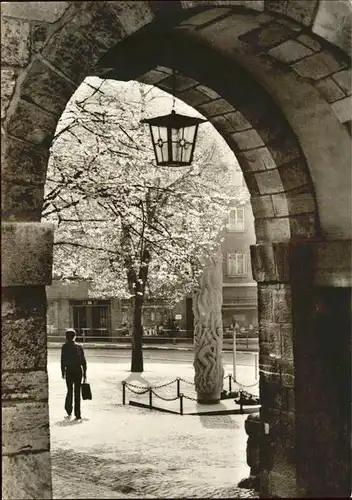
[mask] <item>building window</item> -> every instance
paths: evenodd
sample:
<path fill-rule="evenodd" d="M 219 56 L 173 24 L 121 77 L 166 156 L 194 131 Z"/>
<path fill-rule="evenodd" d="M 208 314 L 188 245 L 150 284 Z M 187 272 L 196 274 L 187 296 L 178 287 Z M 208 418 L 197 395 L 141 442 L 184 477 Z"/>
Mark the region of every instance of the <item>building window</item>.
<path fill-rule="evenodd" d="M 246 274 L 246 254 L 242 252 L 237 252 L 233 253 L 229 253 L 227 257 L 228 276 L 245 276 Z"/>
<path fill-rule="evenodd" d="M 86 300 L 84 301 L 71 301 L 70 305 L 71 305 L 73 320 L 73 326 L 80 337 L 84 334 L 87 337 L 99 338 L 109 336 L 110 332 L 110 305 L 109 301 L 97 300 Z"/>
<path fill-rule="evenodd" d="M 228 218 L 228 222 L 227 226 L 228 230 L 233 231 L 244 231 L 244 208 L 232 208 L 230 212 Z"/>

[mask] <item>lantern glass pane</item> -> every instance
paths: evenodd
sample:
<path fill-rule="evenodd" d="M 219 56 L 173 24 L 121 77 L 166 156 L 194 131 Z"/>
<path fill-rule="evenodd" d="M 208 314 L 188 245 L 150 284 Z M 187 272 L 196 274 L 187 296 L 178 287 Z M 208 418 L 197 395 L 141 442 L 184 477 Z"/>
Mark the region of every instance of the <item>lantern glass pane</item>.
<path fill-rule="evenodd" d="M 184 137 L 187 142 L 193 143 L 196 128 L 195 124 L 194 126 L 186 127 L 184 129 Z"/>
<path fill-rule="evenodd" d="M 172 162 L 178 162 L 181 160 L 180 155 L 180 137 L 181 137 L 180 133 L 180 129 L 173 129 L 175 128 L 171 129 L 172 150 Z"/>

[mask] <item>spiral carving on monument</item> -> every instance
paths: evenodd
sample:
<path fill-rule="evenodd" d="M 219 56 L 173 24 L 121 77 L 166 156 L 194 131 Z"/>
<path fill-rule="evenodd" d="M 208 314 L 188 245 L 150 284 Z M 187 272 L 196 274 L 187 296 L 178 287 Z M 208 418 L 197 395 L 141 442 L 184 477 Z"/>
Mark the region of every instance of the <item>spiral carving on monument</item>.
<path fill-rule="evenodd" d="M 193 300 L 194 326 L 194 347 L 195 351 L 194 356 L 195 380 L 196 392 L 204 397 L 211 399 L 219 399 L 223 385 L 223 381 L 224 371 L 221 358 L 223 334 L 221 309 L 222 305 L 222 254 L 218 251 L 213 257 L 209 258 L 200 281 L 200 285 L 198 290 L 194 292 Z"/>

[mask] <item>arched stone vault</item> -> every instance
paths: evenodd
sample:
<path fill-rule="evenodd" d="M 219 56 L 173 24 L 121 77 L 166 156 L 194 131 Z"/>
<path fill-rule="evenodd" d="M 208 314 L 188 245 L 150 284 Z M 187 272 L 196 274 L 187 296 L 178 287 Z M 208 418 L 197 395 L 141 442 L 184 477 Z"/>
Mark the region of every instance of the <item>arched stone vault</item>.
<path fill-rule="evenodd" d="M 3 363 L 4 497 L 31 498 L 51 498 L 46 362 L 45 285 L 51 282 L 52 234 L 49 225 L 39 223 L 50 144 L 59 119 L 72 93 L 87 75 L 97 74 L 120 79 L 136 78 L 169 91 L 170 79 L 167 68 L 175 64 L 180 72 L 178 97 L 202 112 L 222 134 L 238 158 L 251 194 L 258 244 L 252 248 L 252 269 L 258 283 L 262 420 L 270 425 L 269 437 L 263 435 L 261 492 L 274 496 L 316 496 L 322 493 L 341 496 L 349 489 L 350 458 L 349 445 L 350 414 L 345 402 L 351 376 L 348 354 L 351 238 L 350 83 L 350 1 L 306 0 L 237 0 L 233 1 L 127 2 L 88 2 L 14 3 L 2 4 L 2 153 L 3 277 Z M 329 345 L 330 328 L 338 328 L 333 351 Z M 169 51 L 174 40 L 178 50 Z"/>

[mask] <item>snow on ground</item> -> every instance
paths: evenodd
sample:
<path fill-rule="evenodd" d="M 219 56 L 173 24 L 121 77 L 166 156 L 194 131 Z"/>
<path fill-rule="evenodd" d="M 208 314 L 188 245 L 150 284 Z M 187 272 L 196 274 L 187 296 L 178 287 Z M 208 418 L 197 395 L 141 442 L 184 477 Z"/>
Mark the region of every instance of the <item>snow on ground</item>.
<path fill-rule="evenodd" d="M 94 400 L 82 402 L 82 422 L 76 422 L 65 419 L 64 400 L 66 389 L 57 358 L 49 355 L 49 364 L 51 447 L 54 498 L 59 499 L 75 498 L 236 498 L 255 497 L 255 492 L 235 487 L 240 479 L 249 475 L 249 469 L 246 464 L 246 435 L 244 429 L 245 415 L 206 416 L 174 415 L 122 404 L 121 381 L 129 377 L 129 363 L 103 363 L 88 359 L 88 373 Z M 193 366 L 184 364 L 146 363 L 142 377 L 152 384 L 162 384 L 180 376 L 189 381 L 193 381 Z M 253 371 L 249 368 L 239 367 L 238 377 L 242 383 L 250 383 Z M 164 394 L 171 394 L 171 388 L 166 388 Z M 225 370 L 228 374 L 231 366 L 225 366 Z M 134 383 L 139 384 L 138 377 Z"/>

